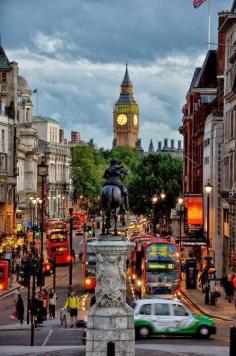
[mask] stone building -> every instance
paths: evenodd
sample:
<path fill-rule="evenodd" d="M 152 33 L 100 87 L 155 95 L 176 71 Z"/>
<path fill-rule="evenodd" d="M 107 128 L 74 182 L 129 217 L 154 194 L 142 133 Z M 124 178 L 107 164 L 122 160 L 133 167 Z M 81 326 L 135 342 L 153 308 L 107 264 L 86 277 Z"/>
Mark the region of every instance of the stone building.
<path fill-rule="evenodd" d="M 156 153 L 161 154 L 169 154 L 174 158 L 183 158 L 183 150 L 181 144 L 181 140 L 178 140 L 178 143 L 176 148 L 175 145 L 175 140 L 173 139 L 170 140 L 170 144 L 169 146 L 168 138 L 164 138 L 164 141 L 162 146 L 162 141 L 158 141 L 158 147 L 156 151 Z"/>
<path fill-rule="evenodd" d="M 222 218 L 223 222 L 222 226 L 223 252 L 223 273 L 236 272 L 236 78 L 235 74 L 236 58 L 236 52 L 235 48 L 236 38 L 236 1 L 234 1 L 230 13 L 224 13 L 224 18 L 219 27 L 219 35 L 225 35 L 224 44 L 225 42 L 225 69 L 224 76 L 225 80 L 224 105 L 224 150 L 222 160 L 223 165 L 222 169 L 224 173 L 222 177 L 222 189 L 221 193 L 222 201 Z"/>
<path fill-rule="evenodd" d="M 62 141 L 63 134 L 60 135 L 60 129 L 58 121 L 52 118 L 39 115 L 33 118 L 33 127 L 37 130 L 39 142 L 38 145 L 40 155 L 45 157 L 49 168 L 49 172 L 46 183 L 46 193 L 48 200 L 47 215 L 50 217 L 56 217 L 68 215 L 69 199 L 71 188 L 71 173 L 70 175 L 71 157 L 70 150 L 66 141 L 60 142 L 60 136 Z"/>
<path fill-rule="evenodd" d="M 16 158 L 16 129 L 17 97 L 17 89 L 18 67 L 16 62 L 10 62 L 0 42 L 0 101 L 1 113 L 0 117 L 1 121 L 0 125 L 1 129 L 0 138 L 1 136 L 1 149 L 0 156 L 1 154 L 0 177 L 1 188 L 0 203 L 0 233 L 11 233 L 15 227 L 16 197 L 16 183 L 17 179 Z"/>
<path fill-rule="evenodd" d="M 33 226 L 32 215 L 32 199 L 37 197 L 37 175 L 38 153 L 38 139 L 36 130 L 32 126 L 32 106 L 31 97 L 32 93 L 26 80 L 22 77 L 18 75 L 17 82 L 17 93 L 18 97 L 17 114 L 17 143 L 16 147 L 17 157 L 17 183 L 16 187 L 17 203 L 17 210 L 21 212 L 21 223 L 26 226 Z"/>

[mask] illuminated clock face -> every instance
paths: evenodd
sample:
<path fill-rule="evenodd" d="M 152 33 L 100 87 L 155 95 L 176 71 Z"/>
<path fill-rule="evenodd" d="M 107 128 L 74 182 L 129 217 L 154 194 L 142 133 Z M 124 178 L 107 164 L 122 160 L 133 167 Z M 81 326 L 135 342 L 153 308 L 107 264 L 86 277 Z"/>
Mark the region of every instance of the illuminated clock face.
<path fill-rule="evenodd" d="M 125 125 L 127 122 L 127 116 L 124 114 L 120 114 L 117 118 L 117 123 L 120 125 Z"/>
<path fill-rule="evenodd" d="M 135 114 L 133 117 L 133 123 L 136 127 L 138 123 L 138 116 Z"/>

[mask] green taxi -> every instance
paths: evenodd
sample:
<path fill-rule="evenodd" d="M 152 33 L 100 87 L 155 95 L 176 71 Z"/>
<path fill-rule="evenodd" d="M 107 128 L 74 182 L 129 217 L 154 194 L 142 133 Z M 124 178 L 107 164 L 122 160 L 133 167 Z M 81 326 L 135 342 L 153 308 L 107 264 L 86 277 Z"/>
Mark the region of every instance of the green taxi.
<path fill-rule="evenodd" d="M 149 337 L 150 335 L 183 336 L 194 336 L 203 338 L 207 338 L 216 333 L 216 326 L 214 320 L 204 315 L 194 315 L 180 300 L 156 299 L 144 299 L 135 301 L 134 312 L 134 322 L 136 337 L 145 338 Z"/>

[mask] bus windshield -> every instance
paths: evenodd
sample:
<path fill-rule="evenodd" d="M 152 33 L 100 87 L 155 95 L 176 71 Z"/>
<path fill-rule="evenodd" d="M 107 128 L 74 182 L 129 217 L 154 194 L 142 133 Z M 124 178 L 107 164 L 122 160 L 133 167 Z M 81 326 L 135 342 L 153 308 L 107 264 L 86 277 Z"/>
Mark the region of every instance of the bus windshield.
<path fill-rule="evenodd" d="M 171 244 L 159 243 L 154 243 L 147 247 L 146 256 L 148 261 L 153 261 L 153 260 L 161 262 L 178 262 L 178 258 L 177 249 L 176 245 Z"/>
<path fill-rule="evenodd" d="M 54 232 L 56 233 L 51 233 L 49 237 L 49 240 L 52 242 L 57 243 L 66 241 L 67 239 L 66 235 L 63 235 L 65 234 Z"/>

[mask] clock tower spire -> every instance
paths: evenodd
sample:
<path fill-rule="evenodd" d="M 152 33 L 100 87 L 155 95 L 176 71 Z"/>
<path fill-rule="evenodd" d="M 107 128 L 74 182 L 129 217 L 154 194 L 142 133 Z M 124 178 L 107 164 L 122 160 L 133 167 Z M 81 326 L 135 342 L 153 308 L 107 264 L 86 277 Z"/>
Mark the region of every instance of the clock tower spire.
<path fill-rule="evenodd" d="M 139 108 L 133 96 L 133 86 L 130 79 L 128 71 L 128 64 L 126 64 L 126 68 L 124 78 L 121 84 L 121 88 L 120 95 L 114 107 L 113 116 L 113 129 L 114 135 L 113 146 L 126 146 L 135 147 L 138 138 L 139 126 Z"/>

